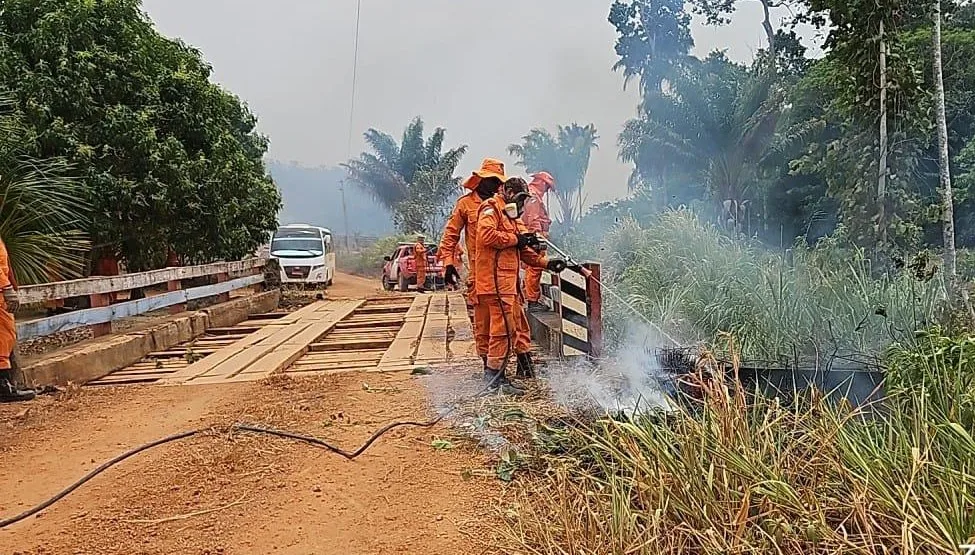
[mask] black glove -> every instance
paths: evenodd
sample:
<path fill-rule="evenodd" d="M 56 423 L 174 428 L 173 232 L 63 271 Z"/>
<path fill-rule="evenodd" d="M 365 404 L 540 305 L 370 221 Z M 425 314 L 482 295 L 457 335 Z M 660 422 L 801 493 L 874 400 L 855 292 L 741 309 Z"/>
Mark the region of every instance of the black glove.
<path fill-rule="evenodd" d="M 457 285 L 460 280 L 460 275 L 455 266 L 451 265 L 447 265 L 445 269 L 445 282 L 450 285 Z"/>
<path fill-rule="evenodd" d="M 567 264 L 565 260 L 559 259 L 550 259 L 547 264 L 546 269 L 551 272 L 556 273 L 560 273 L 567 268 Z"/>
<path fill-rule="evenodd" d="M 518 234 L 518 241 L 517 248 L 522 249 L 526 247 L 531 248 L 535 250 L 539 250 L 541 242 L 537 235 L 533 233 L 526 233 L 522 234 Z"/>

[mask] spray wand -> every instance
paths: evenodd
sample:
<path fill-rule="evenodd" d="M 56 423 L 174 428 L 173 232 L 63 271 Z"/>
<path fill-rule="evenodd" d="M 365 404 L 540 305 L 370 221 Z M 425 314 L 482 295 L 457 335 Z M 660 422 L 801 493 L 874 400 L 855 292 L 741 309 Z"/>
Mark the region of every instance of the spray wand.
<path fill-rule="evenodd" d="M 645 323 L 652 328 L 675 347 L 681 347 L 680 343 L 662 329 L 626 300 L 623 296 L 594 276 L 593 272 L 586 268 L 569 254 L 554 244 L 548 238 L 540 239 L 540 243 L 550 248 L 566 260 L 570 269 L 588 279 L 591 279 L 600 285 L 601 289 L 607 292 L 628 308 L 635 315 Z"/>

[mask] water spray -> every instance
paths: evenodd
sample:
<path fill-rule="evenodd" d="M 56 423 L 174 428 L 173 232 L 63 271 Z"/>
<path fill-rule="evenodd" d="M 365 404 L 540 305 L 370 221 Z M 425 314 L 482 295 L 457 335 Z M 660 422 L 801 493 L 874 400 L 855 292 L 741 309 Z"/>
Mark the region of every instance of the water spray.
<path fill-rule="evenodd" d="M 566 260 L 572 270 L 575 271 L 584 277 L 592 280 L 599 284 L 602 290 L 608 293 L 625 306 L 642 321 L 649 326 L 662 337 L 672 344 L 673 347 L 679 347 L 682 345 L 652 321 L 629 302 L 619 293 L 597 278 L 591 271 L 586 268 L 572 256 L 556 245 L 549 239 L 541 239 L 542 243 L 553 250 Z"/>

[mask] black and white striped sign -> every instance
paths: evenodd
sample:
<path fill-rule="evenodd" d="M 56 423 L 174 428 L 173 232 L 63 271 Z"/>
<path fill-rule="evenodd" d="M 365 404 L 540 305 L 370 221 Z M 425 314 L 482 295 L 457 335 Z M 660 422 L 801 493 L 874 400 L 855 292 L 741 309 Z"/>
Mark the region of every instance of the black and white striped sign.
<path fill-rule="evenodd" d="M 568 270 L 561 273 L 558 278 L 559 285 L 557 294 L 559 298 L 558 306 L 561 319 L 562 343 L 562 356 L 584 356 L 592 354 L 589 329 L 590 325 L 589 319 L 588 294 L 587 279 L 578 273 Z"/>

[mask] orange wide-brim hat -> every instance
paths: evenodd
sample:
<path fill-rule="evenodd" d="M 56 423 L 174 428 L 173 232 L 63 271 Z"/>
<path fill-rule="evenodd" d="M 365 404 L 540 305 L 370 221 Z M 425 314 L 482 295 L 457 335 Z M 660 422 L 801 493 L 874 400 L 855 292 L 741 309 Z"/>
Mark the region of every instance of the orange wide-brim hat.
<path fill-rule="evenodd" d="M 502 183 L 507 181 L 504 165 L 500 160 L 490 158 L 486 158 L 482 162 L 480 169 L 473 172 L 472 174 L 463 184 L 466 189 L 475 190 L 482 179 L 493 177 L 500 179 Z"/>

